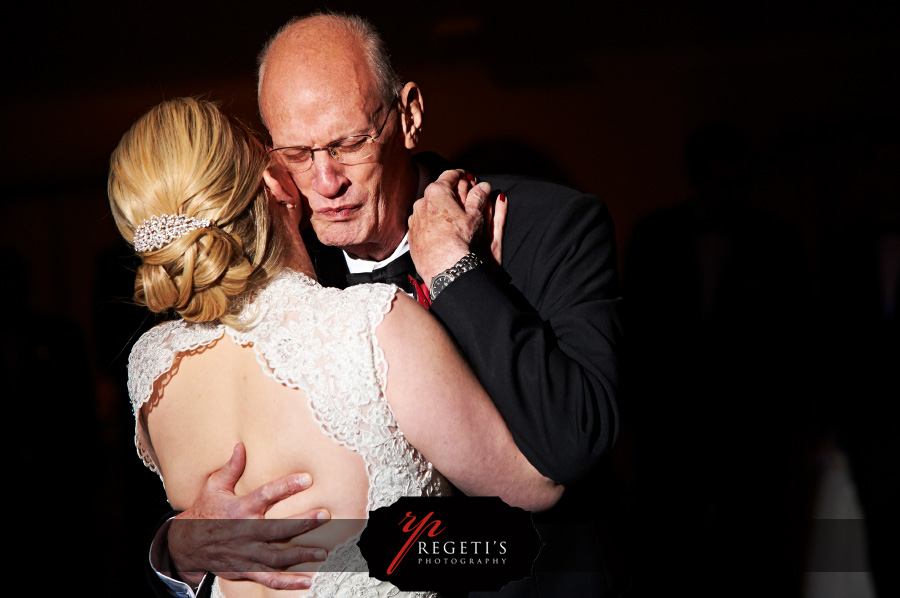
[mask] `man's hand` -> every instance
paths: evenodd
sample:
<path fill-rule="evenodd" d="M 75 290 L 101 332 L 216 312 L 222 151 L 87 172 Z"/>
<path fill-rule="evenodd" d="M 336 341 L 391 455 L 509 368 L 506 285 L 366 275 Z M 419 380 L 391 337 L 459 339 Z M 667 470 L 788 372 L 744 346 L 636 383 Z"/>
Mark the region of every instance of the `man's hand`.
<path fill-rule="evenodd" d="M 484 182 L 470 188 L 470 181 L 463 170 L 448 170 L 426 188 L 424 196 L 414 204 L 413 214 L 409 219 L 409 234 L 410 252 L 418 272 L 422 277 L 426 285 L 430 286 L 433 277 L 449 268 L 470 251 L 484 224 L 484 212 L 490 193 L 490 185 Z"/>
<path fill-rule="evenodd" d="M 196 501 L 173 521 L 168 533 L 168 548 L 173 565 L 182 579 L 193 586 L 198 585 L 207 570 L 223 578 L 251 580 L 274 589 L 304 589 L 310 587 L 310 576 L 302 574 L 285 572 L 286 568 L 306 562 L 323 561 L 326 556 L 325 550 L 288 545 L 284 543 L 327 522 L 331 515 L 323 509 L 314 509 L 295 518 L 262 521 L 266 513 L 274 504 L 309 487 L 313 483 L 309 474 L 292 474 L 261 486 L 246 496 L 236 497 L 234 488 L 245 468 L 246 454 L 243 444 L 237 444 L 229 462 L 209 477 Z"/>

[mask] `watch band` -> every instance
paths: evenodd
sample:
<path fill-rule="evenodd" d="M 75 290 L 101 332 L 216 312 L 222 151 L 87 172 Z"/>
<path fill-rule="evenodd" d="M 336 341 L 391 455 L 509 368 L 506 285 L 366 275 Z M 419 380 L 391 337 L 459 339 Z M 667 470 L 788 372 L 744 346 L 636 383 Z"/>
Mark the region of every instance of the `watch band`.
<path fill-rule="evenodd" d="M 429 289 L 429 294 L 431 301 L 434 301 L 440 292 L 461 275 L 477 267 L 482 264 L 481 259 L 474 253 L 470 252 L 464 256 L 453 266 L 433 277 Z"/>

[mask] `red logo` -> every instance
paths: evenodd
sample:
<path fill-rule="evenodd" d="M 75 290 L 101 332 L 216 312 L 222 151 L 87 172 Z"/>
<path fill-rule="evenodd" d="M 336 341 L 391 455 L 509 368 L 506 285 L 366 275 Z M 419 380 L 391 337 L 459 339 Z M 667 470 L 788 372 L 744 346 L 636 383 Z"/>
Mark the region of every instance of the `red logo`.
<path fill-rule="evenodd" d="M 393 572 L 407 554 L 410 548 L 422 534 L 425 531 L 426 527 L 430 527 L 427 532 L 427 537 L 436 537 L 447 528 L 440 528 L 441 520 L 435 519 L 429 523 L 429 519 L 434 515 L 434 511 L 430 512 L 420 520 L 418 524 L 415 524 L 416 518 L 411 512 L 407 511 L 405 518 L 397 524 L 401 525 L 404 533 L 411 534 L 401 549 L 397 554 L 389 566 L 386 571 L 389 576 Z"/>

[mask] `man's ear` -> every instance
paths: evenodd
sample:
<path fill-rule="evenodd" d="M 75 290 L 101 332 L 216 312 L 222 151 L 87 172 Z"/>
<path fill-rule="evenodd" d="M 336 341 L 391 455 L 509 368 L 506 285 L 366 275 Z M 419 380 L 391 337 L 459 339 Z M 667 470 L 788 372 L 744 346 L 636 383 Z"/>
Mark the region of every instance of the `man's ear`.
<path fill-rule="evenodd" d="M 401 111 L 401 127 L 404 138 L 405 147 L 410 150 L 414 149 L 418 144 L 422 129 L 422 125 L 424 117 L 424 104 L 421 91 L 417 84 L 412 81 L 406 84 L 401 92 L 398 103 Z"/>

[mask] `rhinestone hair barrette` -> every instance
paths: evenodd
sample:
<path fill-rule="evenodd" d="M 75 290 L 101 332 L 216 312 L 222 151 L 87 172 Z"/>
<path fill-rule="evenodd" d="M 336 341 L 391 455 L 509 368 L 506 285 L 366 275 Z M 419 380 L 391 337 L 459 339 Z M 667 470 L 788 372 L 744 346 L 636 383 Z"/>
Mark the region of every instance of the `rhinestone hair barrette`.
<path fill-rule="evenodd" d="M 183 215 L 163 215 L 159 216 L 152 216 L 149 220 L 145 220 L 135 229 L 133 241 L 135 252 L 147 252 L 156 250 L 194 230 L 211 226 L 212 222 L 208 219 L 200 219 Z"/>

